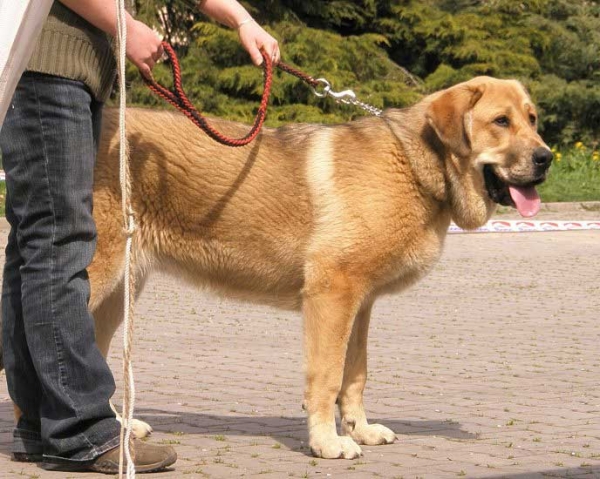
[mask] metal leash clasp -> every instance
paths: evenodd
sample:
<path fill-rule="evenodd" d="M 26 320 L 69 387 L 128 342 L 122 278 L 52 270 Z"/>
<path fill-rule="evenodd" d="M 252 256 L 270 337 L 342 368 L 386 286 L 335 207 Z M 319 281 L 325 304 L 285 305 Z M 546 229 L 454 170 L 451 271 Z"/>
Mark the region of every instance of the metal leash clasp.
<path fill-rule="evenodd" d="M 319 78 L 314 81 L 324 85 L 322 91 L 318 91 L 316 87 L 311 87 L 316 96 L 321 98 L 329 96 L 333 98 L 337 102 L 357 106 L 371 114 L 378 116 L 382 115 L 382 110 L 362 102 L 357 99 L 355 93 L 351 90 L 345 90 L 340 92 L 336 92 L 331 89 L 331 84 L 325 78 Z"/>
<path fill-rule="evenodd" d="M 315 80 L 323 85 L 324 85 L 322 92 L 317 91 L 317 89 L 313 87 L 313 91 L 316 96 L 321 97 L 325 97 L 330 96 L 338 101 L 342 101 L 348 98 L 352 99 L 356 99 L 355 93 L 351 90 L 345 90 L 341 92 L 336 92 L 331 89 L 331 85 L 325 78 L 319 78 Z"/>

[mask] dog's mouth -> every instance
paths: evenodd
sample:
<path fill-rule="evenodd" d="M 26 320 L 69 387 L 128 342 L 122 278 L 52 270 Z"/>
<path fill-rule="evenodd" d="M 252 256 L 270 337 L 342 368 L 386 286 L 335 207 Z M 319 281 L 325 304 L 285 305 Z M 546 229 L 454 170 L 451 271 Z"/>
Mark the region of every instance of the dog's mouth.
<path fill-rule="evenodd" d="M 488 194 L 493 201 L 501 205 L 515 207 L 523 217 L 533 217 L 538 213 L 541 205 L 541 201 L 535 186 L 543 182 L 543 178 L 525 185 L 512 185 L 502 180 L 495 174 L 491 165 L 485 165 L 483 171 L 485 183 Z"/>

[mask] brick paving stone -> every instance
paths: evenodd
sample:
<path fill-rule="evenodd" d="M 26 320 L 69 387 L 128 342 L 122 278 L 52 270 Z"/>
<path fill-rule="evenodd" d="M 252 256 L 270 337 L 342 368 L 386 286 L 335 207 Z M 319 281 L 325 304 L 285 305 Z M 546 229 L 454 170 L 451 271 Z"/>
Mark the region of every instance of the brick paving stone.
<path fill-rule="evenodd" d="M 136 307 L 136 343 L 134 353 L 137 398 L 135 415 L 155 427 L 150 441 L 174 445 L 180 456 L 175 468 L 157 476 L 164 479 L 249 477 L 256 478 L 417 478 L 538 479 L 554 477 L 600 478 L 600 332 L 597 323 L 600 301 L 600 231 L 583 232 L 449 235 L 443 258 L 427 278 L 403 294 L 379 299 L 374 311 L 370 335 L 369 380 L 365 397 L 371 421 L 390 426 L 399 436 L 395 445 L 363 448 L 365 456 L 355 461 L 328 461 L 311 457 L 307 445 L 306 418 L 301 409 L 303 390 L 300 314 L 220 299 L 191 287 L 174 277 L 156 276 L 150 280 Z M 0 478 L 94 478 L 107 476 L 47 472 L 32 464 L 11 463 L 9 455 L 12 426 L 12 408 L 3 378 L 0 382 Z M 550 205 L 540 213 L 540 219 L 599 220 L 599 210 Z M 117 375 L 117 404 L 121 399 L 121 334 L 115 340 L 109 361 Z M 0 245 L 5 241 L 7 226 L 0 222 Z M 514 218 L 513 212 L 499 214 L 501 218 Z"/>

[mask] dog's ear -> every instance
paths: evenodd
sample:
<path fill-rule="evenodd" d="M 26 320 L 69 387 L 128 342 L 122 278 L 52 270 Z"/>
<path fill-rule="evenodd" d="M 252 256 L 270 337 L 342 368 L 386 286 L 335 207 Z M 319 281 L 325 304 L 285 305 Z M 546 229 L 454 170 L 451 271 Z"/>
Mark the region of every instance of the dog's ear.
<path fill-rule="evenodd" d="M 448 147 L 453 153 L 460 157 L 468 156 L 471 151 L 471 124 L 472 118 L 469 113 L 483 95 L 485 88 L 483 84 L 475 85 L 462 84 L 447 90 L 430 103 L 426 112 L 426 119 L 444 145 Z"/>

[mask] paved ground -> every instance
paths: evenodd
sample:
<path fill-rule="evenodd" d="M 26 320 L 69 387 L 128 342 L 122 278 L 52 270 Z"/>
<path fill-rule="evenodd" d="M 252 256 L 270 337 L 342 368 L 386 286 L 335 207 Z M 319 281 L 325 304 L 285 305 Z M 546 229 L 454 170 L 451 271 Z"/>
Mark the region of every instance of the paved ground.
<path fill-rule="evenodd" d="M 153 442 L 174 444 L 180 457 L 175 469 L 157 476 L 161 478 L 289 477 L 490 478 L 600 477 L 600 332 L 598 324 L 600 305 L 600 232 L 583 232 L 456 235 L 449 237 L 443 259 L 428 278 L 405 294 L 380 300 L 374 313 L 370 349 L 370 380 L 366 397 L 370 418 L 395 429 L 399 439 L 394 445 L 364 448 L 364 457 L 355 461 L 313 459 L 306 447 L 305 417 L 301 410 L 302 387 L 301 324 L 299 315 L 216 299 L 192 289 L 175 278 L 154 277 L 137 306 L 137 339 L 135 362 L 137 385 L 137 416 L 154 425 Z M 97 477 L 46 472 L 34 466 L 9 461 L 12 410 L 4 382 L 0 381 L 0 478 L 30 478 Z M 562 208 L 543 212 L 545 219 L 599 219 L 600 212 Z M 116 344 L 110 362 L 120 376 L 120 344 Z"/>

